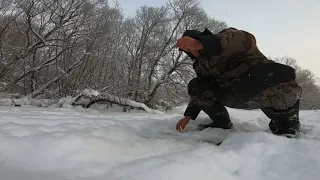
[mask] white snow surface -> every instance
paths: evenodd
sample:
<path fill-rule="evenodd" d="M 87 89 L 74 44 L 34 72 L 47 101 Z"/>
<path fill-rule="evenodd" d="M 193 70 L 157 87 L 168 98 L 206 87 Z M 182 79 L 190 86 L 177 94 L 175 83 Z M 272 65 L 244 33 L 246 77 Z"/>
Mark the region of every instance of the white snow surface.
<path fill-rule="evenodd" d="M 199 123 L 210 122 L 203 112 L 197 120 L 191 122 L 182 133 L 175 131 L 175 125 L 182 117 L 183 109 L 177 110 L 168 114 L 151 114 L 139 112 L 124 113 L 120 112 L 107 112 L 77 108 L 64 108 L 0 107 L 0 180 L 62 180 L 66 179 L 89 180 L 178 180 L 272 180 L 319 180 L 320 174 L 320 120 L 320 111 L 301 111 L 302 130 L 307 133 L 299 139 L 290 139 L 273 135 L 268 128 L 269 119 L 259 110 L 247 111 L 242 110 L 228 109 L 235 127 L 233 131 L 217 129 L 207 129 L 200 132 L 195 129 Z M 223 139 L 223 143 L 219 146 L 212 144 Z"/>

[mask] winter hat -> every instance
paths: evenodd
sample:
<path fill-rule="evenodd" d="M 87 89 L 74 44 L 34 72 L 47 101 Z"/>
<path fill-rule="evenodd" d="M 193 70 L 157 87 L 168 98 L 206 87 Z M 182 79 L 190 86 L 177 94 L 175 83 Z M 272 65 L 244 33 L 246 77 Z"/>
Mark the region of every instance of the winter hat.
<path fill-rule="evenodd" d="M 195 39 L 200 35 L 203 33 L 197 30 L 187 30 L 183 33 L 182 37 L 187 36 L 192 37 L 190 38 L 195 38 Z"/>

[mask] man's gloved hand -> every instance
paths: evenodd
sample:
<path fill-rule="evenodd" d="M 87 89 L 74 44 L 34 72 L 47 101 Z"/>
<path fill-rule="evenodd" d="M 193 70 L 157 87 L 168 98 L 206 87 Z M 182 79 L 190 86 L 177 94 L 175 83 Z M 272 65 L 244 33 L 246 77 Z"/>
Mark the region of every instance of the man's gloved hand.
<path fill-rule="evenodd" d="M 184 51 L 192 53 L 195 57 L 198 57 L 199 55 L 199 50 L 203 49 L 203 45 L 202 44 L 199 40 L 192 38 L 188 36 L 185 36 L 181 38 L 177 41 L 176 47 L 179 48 Z"/>
<path fill-rule="evenodd" d="M 185 128 L 190 121 L 190 117 L 187 116 L 185 117 L 179 121 L 176 125 L 176 130 L 180 132 Z"/>

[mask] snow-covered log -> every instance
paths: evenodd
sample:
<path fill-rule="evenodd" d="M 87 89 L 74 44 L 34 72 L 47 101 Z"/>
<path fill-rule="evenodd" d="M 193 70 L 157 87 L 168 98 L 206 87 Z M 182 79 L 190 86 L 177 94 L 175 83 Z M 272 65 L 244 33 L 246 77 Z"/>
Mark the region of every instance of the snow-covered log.
<path fill-rule="evenodd" d="M 90 99 L 90 103 L 83 105 L 87 108 L 91 106 L 93 104 L 98 102 L 105 101 L 122 106 L 128 106 L 130 107 L 143 109 L 145 111 L 149 113 L 158 114 L 163 114 L 163 112 L 156 110 L 152 109 L 148 107 L 143 103 L 138 102 L 125 98 L 118 97 L 110 94 L 108 93 L 99 93 L 98 91 L 86 89 L 81 93 L 76 96 L 73 100 L 73 104 L 77 104 L 77 102 L 80 98 L 81 97 L 86 97 Z"/>

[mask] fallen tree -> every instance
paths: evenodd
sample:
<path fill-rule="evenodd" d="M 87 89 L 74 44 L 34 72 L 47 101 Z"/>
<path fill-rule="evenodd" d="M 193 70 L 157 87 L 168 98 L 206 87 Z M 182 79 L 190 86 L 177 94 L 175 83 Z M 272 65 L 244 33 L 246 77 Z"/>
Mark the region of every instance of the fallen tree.
<path fill-rule="evenodd" d="M 127 107 L 139 109 L 143 110 L 149 113 L 158 114 L 163 114 L 163 112 L 149 108 L 143 103 L 137 102 L 126 98 L 122 98 L 112 95 L 108 93 L 101 93 L 97 91 L 93 90 L 86 89 L 75 97 L 73 99 L 71 103 L 73 106 L 78 105 L 80 105 L 85 108 L 89 108 L 94 104 L 100 102 L 107 102 L 112 104 L 116 104 L 123 107 Z M 79 101 L 82 99 L 86 99 L 86 101 Z"/>

